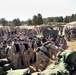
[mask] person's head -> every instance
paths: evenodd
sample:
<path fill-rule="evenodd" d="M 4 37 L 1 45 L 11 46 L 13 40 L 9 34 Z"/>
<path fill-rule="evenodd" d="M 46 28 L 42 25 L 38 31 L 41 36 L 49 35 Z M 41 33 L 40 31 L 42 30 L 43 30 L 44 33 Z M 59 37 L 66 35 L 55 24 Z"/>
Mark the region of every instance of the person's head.
<path fill-rule="evenodd" d="M 17 42 L 18 40 L 16 36 L 13 40 L 13 42 Z"/>
<path fill-rule="evenodd" d="M 23 38 L 20 38 L 20 42 L 22 45 L 25 41 Z"/>
<path fill-rule="evenodd" d="M 7 42 L 8 41 L 4 40 L 3 43 L 6 44 Z"/>
<path fill-rule="evenodd" d="M 42 38 L 42 43 L 45 43 L 47 40 L 44 38 Z"/>

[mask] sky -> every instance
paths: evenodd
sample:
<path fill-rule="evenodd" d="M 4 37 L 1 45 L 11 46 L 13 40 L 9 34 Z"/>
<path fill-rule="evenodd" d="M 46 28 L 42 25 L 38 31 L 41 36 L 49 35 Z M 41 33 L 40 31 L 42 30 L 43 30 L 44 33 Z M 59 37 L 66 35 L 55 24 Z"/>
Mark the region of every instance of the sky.
<path fill-rule="evenodd" d="M 30 19 L 28 18 L 32 19 L 35 14 L 36 16 L 39 12 L 41 14 L 43 18 L 51 17 L 60 16 L 64 16 L 62 17 L 69 16 L 76 13 L 76 0 L 0 0 L 0 18 L 5 18 L 6 20 L 10 20 L 10 21 L 14 19 L 19 18 L 21 20 L 25 20 L 23 21 Z"/>

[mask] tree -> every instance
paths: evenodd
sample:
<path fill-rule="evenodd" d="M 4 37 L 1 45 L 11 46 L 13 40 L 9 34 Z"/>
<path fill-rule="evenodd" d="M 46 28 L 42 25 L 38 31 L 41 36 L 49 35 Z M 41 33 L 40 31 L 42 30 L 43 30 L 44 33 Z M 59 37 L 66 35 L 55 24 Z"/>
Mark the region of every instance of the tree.
<path fill-rule="evenodd" d="M 12 25 L 15 26 L 20 26 L 21 24 L 20 19 L 18 17 L 17 19 L 15 19 L 12 21 Z"/>
<path fill-rule="evenodd" d="M 46 18 L 44 18 L 43 21 L 44 24 L 47 24 L 48 23 L 48 19 Z"/>
<path fill-rule="evenodd" d="M 57 22 L 63 22 L 63 17 L 61 17 L 63 16 L 59 17 L 59 21 Z"/>
<path fill-rule="evenodd" d="M 74 21 L 74 14 L 72 14 L 71 17 L 71 21 Z"/>
<path fill-rule="evenodd" d="M 37 24 L 39 25 L 43 24 L 42 14 L 41 16 L 40 12 L 37 16 Z"/>
<path fill-rule="evenodd" d="M 45 18 L 43 19 L 43 23 L 47 24 L 49 22 L 53 22 L 53 18 L 51 17 L 47 17 L 49 18 Z"/>
<path fill-rule="evenodd" d="M 50 21 L 53 22 L 53 18 L 51 16 Z"/>
<path fill-rule="evenodd" d="M 23 25 L 27 24 L 28 21 L 21 21 L 21 25 Z"/>
<path fill-rule="evenodd" d="M 12 24 L 12 22 L 10 21 L 8 21 L 8 26 L 11 26 Z"/>
<path fill-rule="evenodd" d="M 33 17 L 32 23 L 33 25 L 37 25 L 37 16 L 35 14 Z"/>
<path fill-rule="evenodd" d="M 1 18 L 0 20 L 0 24 L 4 25 L 2 26 L 7 26 L 8 25 L 8 21 L 4 18 Z"/>
<path fill-rule="evenodd" d="M 58 17 L 53 17 L 53 22 L 58 22 Z"/>
<path fill-rule="evenodd" d="M 74 21 L 76 21 L 76 13 L 74 16 Z"/>
<path fill-rule="evenodd" d="M 64 22 L 69 23 L 69 18 L 71 17 L 67 16 L 64 18 Z"/>
<path fill-rule="evenodd" d="M 30 19 L 28 19 L 27 23 L 28 25 L 32 25 L 32 20 Z"/>

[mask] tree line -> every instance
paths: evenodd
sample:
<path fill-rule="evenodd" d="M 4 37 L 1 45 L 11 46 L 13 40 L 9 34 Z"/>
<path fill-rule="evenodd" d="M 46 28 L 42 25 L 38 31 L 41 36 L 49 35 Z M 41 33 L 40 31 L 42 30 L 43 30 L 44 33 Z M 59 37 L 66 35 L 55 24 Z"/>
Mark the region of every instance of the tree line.
<path fill-rule="evenodd" d="M 43 18 L 41 14 L 39 12 L 36 16 L 35 14 L 31 20 L 30 18 L 26 21 L 20 21 L 20 19 L 19 18 L 15 19 L 11 20 L 13 21 L 8 21 L 4 18 L 1 18 L 0 20 L 0 24 L 2 24 L 4 26 L 18 26 L 26 24 L 29 25 L 37 25 L 46 24 L 50 22 L 60 22 L 58 23 L 62 22 L 67 23 L 71 22 L 76 21 L 76 14 L 72 14 L 71 16 L 65 16 L 63 19 L 63 16 L 55 17 L 51 17 Z"/>

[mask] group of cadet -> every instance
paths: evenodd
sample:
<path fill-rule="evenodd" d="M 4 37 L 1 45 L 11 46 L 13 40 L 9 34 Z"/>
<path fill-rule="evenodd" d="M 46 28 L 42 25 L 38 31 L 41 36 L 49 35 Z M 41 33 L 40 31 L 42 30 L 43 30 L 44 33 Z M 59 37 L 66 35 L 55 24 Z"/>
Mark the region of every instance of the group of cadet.
<path fill-rule="evenodd" d="M 76 27 L 70 28 L 66 27 L 65 30 L 65 35 L 67 40 L 69 41 L 73 39 L 74 38 L 76 38 Z"/>
<path fill-rule="evenodd" d="M 6 27 L 6 29 L 2 28 L 1 29 L 0 33 L 1 32 L 0 40 L 1 38 L 0 43 L 1 41 L 0 46 L 0 50 L 1 48 L 0 53 L 1 53 L 0 56 L 1 58 L 8 57 L 9 57 L 13 64 L 14 64 L 14 68 L 16 69 L 19 68 L 23 68 L 28 66 L 30 62 L 31 58 L 33 62 L 34 60 L 34 56 L 33 58 L 34 52 L 34 48 L 37 47 L 37 43 L 39 46 L 39 42 L 36 38 L 36 32 L 34 30 L 28 29 L 30 30 L 26 29 L 14 28 L 7 29 Z"/>
<path fill-rule="evenodd" d="M 16 28 L 12 27 L 14 28 L 1 28 L 0 32 L 2 33 L 0 33 L 1 39 L 0 37 L 1 41 L 1 45 L 0 49 L 2 50 L 0 50 L 1 56 L 0 56 L 1 58 L 5 57 L 9 57 L 12 62 L 14 69 L 25 68 L 30 65 L 30 63 L 36 62 L 36 66 L 35 64 L 37 71 L 40 65 L 39 64 L 43 63 L 44 67 L 43 65 L 43 69 L 46 65 L 45 65 L 47 61 L 48 63 L 49 59 L 53 59 L 53 55 L 56 59 L 56 54 L 60 51 L 62 51 L 66 49 L 66 46 L 67 44 L 65 39 L 64 36 L 60 36 L 59 34 L 55 40 L 52 36 L 50 37 L 47 36 L 47 37 L 40 39 L 36 36 L 37 34 L 37 32 L 33 29 L 28 29 L 22 28 L 16 27 L 18 28 L 14 27 Z"/>

